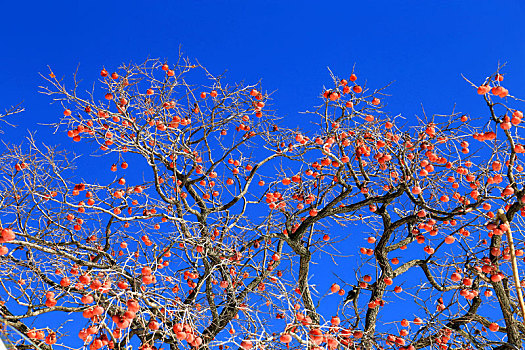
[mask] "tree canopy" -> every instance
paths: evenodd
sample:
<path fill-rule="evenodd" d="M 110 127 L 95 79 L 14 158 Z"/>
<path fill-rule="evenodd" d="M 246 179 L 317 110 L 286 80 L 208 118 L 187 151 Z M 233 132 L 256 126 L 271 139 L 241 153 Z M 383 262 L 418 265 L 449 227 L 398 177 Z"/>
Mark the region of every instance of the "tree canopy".
<path fill-rule="evenodd" d="M 214 76 L 202 66 L 181 56 L 176 63 L 154 60 L 103 71 L 90 91 L 75 75 L 70 83 L 46 73 L 41 91 L 62 106 L 63 115 L 54 126 L 57 132 L 67 132 L 72 143 L 57 147 L 30 135 L 21 145 L 4 145 L 0 161 L 0 299 L 0 316 L 8 339 L 21 349 L 32 347 L 28 339 L 44 350 L 53 348 L 126 349 L 229 349 L 454 349 L 521 348 L 525 332 L 521 287 L 524 239 L 522 230 L 525 202 L 523 183 L 524 146 L 519 101 L 504 88 L 502 71 L 465 84 L 487 109 L 482 116 L 459 113 L 408 118 L 390 113 L 385 106 L 387 88 L 372 88 L 353 70 L 343 78 L 331 73 L 331 86 L 320 91 L 320 101 L 303 112 L 304 125 L 288 125 L 273 108 L 271 95 L 258 83 L 229 83 L 224 76 Z M 84 173 L 76 169 L 74 150 L 91 150 L 101 166 Z"/>

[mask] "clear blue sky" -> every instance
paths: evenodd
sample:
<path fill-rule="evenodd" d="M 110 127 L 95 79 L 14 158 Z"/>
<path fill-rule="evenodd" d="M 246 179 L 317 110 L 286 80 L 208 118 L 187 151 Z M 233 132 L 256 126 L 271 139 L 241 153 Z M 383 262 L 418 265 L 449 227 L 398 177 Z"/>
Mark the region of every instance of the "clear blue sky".
<path fill-rule="evenodd" d="M 2 137 L 19 138 L 27 129 L 36 130 L 35 122 L 54 121 L 60 110 L 59 106 L 48 107 L 50 98 L 37 94 L 37 86 L 43 82 L 38 73 L 46 73 L 50 64 L 57 75 L 70 77 L 79 63 L 81 76 L 89 83 L 96 79 L 102 66 L 113 69 L 123 62 L 140 61 L 148 57 L 175 59 L 180 46 L 189 57 L 196 58 L 216 75 L 228 69 L 230 79 L 252 82 L 262 79 L 266 90 L 275 91 L 275 106 L 293 126 L 298 118 L 297 112 L 315 105 L 323 84 L 329 84 L 328 66 L 339 75 L 347 76 L 355 63 L 358 76 L 376 88 L 395 80 L 390 90 L 389 111 L 410 117 L 421 111 L 420 104 L 430 113 L 447 113 L 456 102 L 460 110 L 467 112 L 479 107 L 479 101 L 461 77 L 461 73 L 479 82 L 494 70 L 499 62 L 508 62 L 508 81 L 517 84 L 525 79 L 525 28 L 522 23 L 525 13 L 525 3 L 518 1 L 410 1 L 334 1 L 330 2 L 312 1 L 79 1 L 3 1 L 0 16 L 1 47 L 0 64 L 0 109 L 22 101 L 28 111 L 14 122 L 21 127 Z M 515 86 L 507 86 L 513 94 Z"/>
<path fill-rule="evenodd" d="M 213 73 L 219 74 L 226 70 L 231 81 L 243 80 L 252 84 L 262 79 L 264 89 L 275 91 L 273 104 L 288 126 L 293 128 L 301 122 L 298 113 L 316 105 L 324 84 L 331 84 L 327 67 L 340 76 L 349 76 L 355 63 L 357 75 L 375 88 L 396 81 L 387 91 L 393 96 L 386 101 L 391 113 L 411 117 L 421 112 L 421 104 L 428 114 L 447 114 L 457 104 L 457 110 L 474 115 L 487 112 L 474 90 L 461 78 L 461 73 L 479 84 L 497 68 L 498 63 L 507 62 L 505 85 L 514 96 L 525 97 L 525 89 L 519 84 L 525 80 L 525 2 L 516 0 L 500 1 L 469 0 L 453 1 L 397 1 L 385 0 L 363 1 L 202 1 L 93 1 L 3 1 L 0 13 L 0 110 L 23 101 L 27 112 L 9 120 L 19 126 L 15 129 L 2 127 L 6 132 L 0 138 L 17 143 L 30 129 L 45 137 L 51 131 L 36 124 L 57 121 L 63 109 L 58 105 L 49 106 L 50 98 L 37 93 L 38 86 L 44 82 L 38 73 L 48 73 L 47 65 L 51 66 L 56 75 L 69 78 L 78 65 L 87 89 L 99 76 L 100 68 L 114 69 L 123 62 L 142 61 L 148 57 L 176 60 L 180 46 L 186 55 L 197 59 Z M 73 143 L 62 133 L 45 141 L 71 147 Z"/>

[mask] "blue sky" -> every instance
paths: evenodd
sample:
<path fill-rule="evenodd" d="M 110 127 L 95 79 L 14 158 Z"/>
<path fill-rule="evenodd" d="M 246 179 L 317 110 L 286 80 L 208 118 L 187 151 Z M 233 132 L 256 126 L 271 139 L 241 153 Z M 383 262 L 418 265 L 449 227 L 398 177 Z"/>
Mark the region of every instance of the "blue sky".
<path fill-rule="evenodd" d="M 301 122 L 299 113 L 319 103 L 318 97 L 330 80 L 327 66 L 340 77 L 348 77 L 355 63 L 355 71 L 361 82 L 365 80 L 375 89 L 394 82 L 386 92 L 393 96 L 386 100 L 387 108 L 394 116 L 400 113 L 409 118 L 421 113 L 421 105 L 428 114 L 447 114 L 454 109 L 476 116 L 486 112 L 481 100 L 463 79 L 461 73 L 478 84 L 495 71 L 499 63 L 507 62 L 505 85 L 513 95 L 525 97 L 525 92 L 520 83 L 525 80 L 525 28 L 522 23 L 525 16 L 525 3 L 518 1 L 384 1 L 245 1 L 82 1 L 3 1 L 0 13 L 1 52 L 0 57 L 0 110 L 23 101 L 26 112 L 10 119 L 18 128 L 2 127 L 6 133 L 0 139 L 18 143 L 29 131 L 36 131 L 48 142 L 73 146 L 65 134 L 49 137 L 51 130 L 37 124 L 57 121 L 63 109 L 58 105 L 50 105 L 50 97 L 38 94 L 38 86 L 44 83 L 39 73 L 48 74 L 48 64 L 57 76 L 71 77 L 77 66 L 87 89 L 98 78 L 100 69 L 105 66 L 110 72 L 124 62 L 140 62 L 149 57 L 176 60 L 180 47 L 189 58 L 195 58 L 216 75 L 228 70 L 228 80 L 254 83 L 261 79 L 266 90 L 273 91 L 273 105 L 288 126 L 293 128 Z"/>
<path fill-rule="evenodd" d="M 176 59 L 180 46 L 189 57 L 196 58 L 217 75 L 227 70 L 231 81 L 244 80 L 252 83 L 262 78 L 265 89 L 275 92 L 275 108 L 293 125 L 299 120 L 297 112 L 315 105 L 323 84 L 329 84 L 328 66 L 339 76 L 347 76 L 355 63 L 358 76 L 377 88 L 395 80 L 390 90 L 389 109 L 394 114 L 401 113 L 409 117 L 421 112 L 421 103 L 428 113 L 448 113 L 456 102 L 460 110 L 471 112 L 480 107 L 478 100 L 461 77 L 461 73 L 478 82 L 496 69 L 498 62 L 508 62 L 507 74 L 516 85 L 525 78 L 525 30 L 521 23 L 525 12 L 525 6 L 518 1 L 405 1 L 397 2 L 380 0 L 371 2 L 332 1 L 332 5 L 317 1 L 288 2 L 284 1 L 147 1 L 103 2 L 99 1 L 5 2 L 0 15 L 0 29 L 2 33 L 2 54 L 0 58 L 0 107 L 4 108 L 23 100 L 27 113 L 13 121 L 20 126 L 17 130 L 9 129 L 10 135 L 18 139 L 28 130 L 40 129 L 34 123 L 55 120 L 59 106 L 49 107 L 49 98 L 37 93 L 38 85 L 44 83 L 37 73 L 46 73 L 49 64 L 58 76 L 70 77 L 79 64 L 81 77 L 88 83 L 98 78 L 100 67 L 115 68 L 122 62 L 141 61 L 148 57 Z M 508 86 L 512 94 L 515 86 Z"/>

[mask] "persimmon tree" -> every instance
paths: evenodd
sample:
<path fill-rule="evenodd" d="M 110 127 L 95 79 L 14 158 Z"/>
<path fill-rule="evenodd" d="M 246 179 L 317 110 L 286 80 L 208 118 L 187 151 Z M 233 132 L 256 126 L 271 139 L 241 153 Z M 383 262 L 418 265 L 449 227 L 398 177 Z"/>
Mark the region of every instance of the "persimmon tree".
<path fill-rule="evenodd" d="M 332 75 L 332 86 L 322 92 L 320 104 L 302 115 L 314 127 L 289 125 L 269 108 L 270 97 L 259 84 L 231 84 L 184 58 L 174 64 L 153 60 L 100 72 L 100 80 L 87 92 L 75 77 L 69 85 L 50 72 L 41 91 L 63 106 L 55 131 L 67 133 L 72 142 L 66 147 L 44 145 L 31 136 L 23 145 L 6 145 L 1 159 L 0 316 L 8 336 L 20 349 L 34 346 L 8 330 L 16 329 L 40 348 L 139 349 L 227 348 L 256 349 L 275 348 L 340 349 L 456 349 L 521 348 L 525 334 L 520 299 L 525 193 L 523 189 L 523 146 L 518 102 L 502 85 L 503 77 L 499 71 L 480 82 L 469 84 L 487 110 L 476 118 L 464 113 L 407 119 L 386 113 L 383 90 L 361 85 L 353 71 L 347 80 Z M 100 166 L 88 173 L 78 173 L 74 156 L 64 149 L 90 150 L 99 157 Z M 335 275 L 318 276 L 311 271 L 318 267 Z M 349 289 L 358 296 L 344 303 Z"/>

